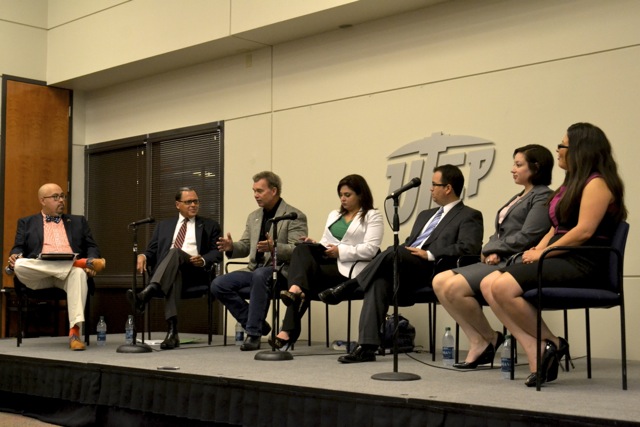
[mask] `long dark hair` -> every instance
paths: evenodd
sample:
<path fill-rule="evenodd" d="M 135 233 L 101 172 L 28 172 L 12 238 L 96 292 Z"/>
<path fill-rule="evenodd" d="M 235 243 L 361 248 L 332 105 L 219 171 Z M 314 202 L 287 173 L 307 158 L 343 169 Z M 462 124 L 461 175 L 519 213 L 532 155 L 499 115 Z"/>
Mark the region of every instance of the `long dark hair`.
<path fill-rule="evenodd" d="M 365 179 L 360 175 L 352 174 L 347 176 L 346 176 L 340 180 L 337 186 L 337 192 L 340 196 L 340 190 L 342 186 L 347 186 L 359 196 L 362 211 L 361 218 L 364 218 L 369 210 L 373 209 L 373 197 L 370 189 Z M 348 212 L 341 205 L 339 214 L 344 215 Z"/>
<path fill-rule="evenodd" d="M 585 184 L 589 176 L 594 173 L 601 175 L 614 197 L 613 203 L 615 208 L 610 212 L 616 222 L 626 219 L 627 215 L 627 210 L 624 203 L 624 185 L 617 171 L 617 164 L 613 158 L 611 144 L 601 129 L 589 123 L 577 123 L 570 126 L 567 131 L 569 146 L 566 156 L 567 168 L 563 185 L 566 185 L 566 192 L 558 204 L 556 212 L 560 222 L 575 222 L 578 218 L 580 202 Z"/>

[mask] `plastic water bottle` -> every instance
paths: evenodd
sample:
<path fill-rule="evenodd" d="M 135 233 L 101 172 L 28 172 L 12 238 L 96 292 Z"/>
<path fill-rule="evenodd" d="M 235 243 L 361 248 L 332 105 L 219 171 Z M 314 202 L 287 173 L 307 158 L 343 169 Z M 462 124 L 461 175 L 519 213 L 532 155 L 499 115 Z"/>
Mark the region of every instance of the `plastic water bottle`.
<path fill-rule="evenodd" d="M 450 327 L 446 327 L 444 335 L 442 339 L 442 359 L 443 365 L 448 367 L 454 365 L 454 337 L 452 333 Z"/>
<path fill-rule="evenodd" d="M 125 344 L 133 344 L 134 326 L 134 319 L 133 315 L 128 315 L 128 318 L 125 324 Z"/>
<path fill-rule="evenodd" d="M 243 344 L 244 340 L 244 330 L 242 326 L 238 321 L 235 326 L 235 344 L 236 346 L 240 346 Z"/>
<path fill-rule="evenodd" d="M 501 357 L 501 375 L 503 379 L 510 379 L 511 371 L 511 335 L 506 335 L 502 350 Z"/>
<path fill-rule="evenodd" d="M 103 316 L 99 316 L 99 321 L 97 325 L 97 345 L 100 346 L 105 346 L 106 342 L 106 336 L 107 326 Z"/>
<path fill-rule="evenodd" d="M 353 341 L 349 342 L 341 340 L 336 340 L 331 343 L 331 348 L 335 349 L 333 350 L 338 350 L 345 351 L 348 353 L 357 346 L 357 342 Z"/>

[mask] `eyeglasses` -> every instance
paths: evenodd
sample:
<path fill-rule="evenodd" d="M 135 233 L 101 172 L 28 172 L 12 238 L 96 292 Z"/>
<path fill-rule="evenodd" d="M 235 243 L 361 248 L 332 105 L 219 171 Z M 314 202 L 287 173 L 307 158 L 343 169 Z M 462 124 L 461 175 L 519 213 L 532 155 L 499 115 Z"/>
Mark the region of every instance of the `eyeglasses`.
<path fill-rule="evenodd" d="M 433 181 L 431 184 L 432 189 L 434 187 L 444 187 L 448 185 L 449 184 L 434 183 Z"/>
<path fill-rule="evenodd" d="M 46 196 L 42 197 L 45 199 L 47 198 L 51 198 L 55 201 L 64 200 L 66 199 L 66 195 L 63 193 L 61 194 L 54 194 L 50 196 Z"/>
<path fill-rule="evenodd" d="M 199 205 L 200 201 L 197 199 L 192 199 L 194 200 L 190 200 L 180 201 L 180 202 L 185 204 L 186 205 Z"/>
<path fill-rule="evenodd" d="M 558 144 L 557 147 L 559 149 L 568 149 L 569 147 L 568 145 L 560 144 Z"/>

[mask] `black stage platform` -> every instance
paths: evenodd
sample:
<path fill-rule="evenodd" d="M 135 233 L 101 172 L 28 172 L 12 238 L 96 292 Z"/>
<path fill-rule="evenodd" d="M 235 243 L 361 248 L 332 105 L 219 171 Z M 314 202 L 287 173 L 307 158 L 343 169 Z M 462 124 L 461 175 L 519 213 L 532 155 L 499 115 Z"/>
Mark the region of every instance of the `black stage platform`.
<path fill-rule="evenodd" d="M 495 368 L 461 371 L 443 368 L 427 352 L 399 356 L 399 371 L 418 374 L 421 380 L 404 382 L 372 380 L 372 374 L 393 371 L 393 358 L 388 355 L 372 363 L 341 365 L 336 360 L 340 353 L 320 345 L 311 346 L 301 343 L 293 353 L 292 361 L 254 361 L 255 352 L 241 352 L 235 345 L 222 346 L 222 337 L 216 335 L 213 346 L 206 345 L 206 336 L 183 334 L 181 338 L 195 341 L 176 350 L 136 354 L 125 354 L 115 352 L 124 337 L 109 334 L 107 347 L 96 347 L 95 342 L 84 352 L 69 352 L 65 337 L 25 339 L 22 347 L 16 348 L 15 339 L 0 340 L 0 411 L 21 413 L 58 425 L 139 426 L 199 425 L 288 426 L 325 426 L 329 427 L 378 426 L 416 427 L 421 426 L 620 425 L 637 425 L 640 418 L 640 363 L 633 361 L 629 364 L 629 391 L 621 390 L 620 365 L 618 360 L 593 359 L 593 380 L 586 379 L 586 359 L 575 359 L 576 371 L 560 372 L 558 380 L 543 387 L 540 393 L 523 385 L 528 372 L 526 365 L 516 367 L 516 381 L 502 380 L 497 363 Z M 163 366 L 179 367 L 176 371 L 157 370 Z M 159 341 L 165 334 L 157 333 L 151 337 Z"/>

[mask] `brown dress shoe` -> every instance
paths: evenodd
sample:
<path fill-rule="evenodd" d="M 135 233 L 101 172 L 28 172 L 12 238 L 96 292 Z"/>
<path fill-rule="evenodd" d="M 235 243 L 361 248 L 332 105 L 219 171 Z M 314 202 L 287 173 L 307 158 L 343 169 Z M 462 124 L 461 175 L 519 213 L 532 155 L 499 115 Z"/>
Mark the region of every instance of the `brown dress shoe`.
<path fill-rule="evenodd" d="M 86 349 L 85 345 L 77 335 L 72 335 L 70 336 L 69 337 L 69 346 L 71 350 L 76 351 L 82 351 Z"/>

